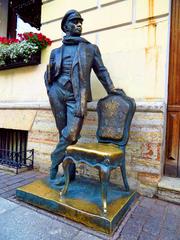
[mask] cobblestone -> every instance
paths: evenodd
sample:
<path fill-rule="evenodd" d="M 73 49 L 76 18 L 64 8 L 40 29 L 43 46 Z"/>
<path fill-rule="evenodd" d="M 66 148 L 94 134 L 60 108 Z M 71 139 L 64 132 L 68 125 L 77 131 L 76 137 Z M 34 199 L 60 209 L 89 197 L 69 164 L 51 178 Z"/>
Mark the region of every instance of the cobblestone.
<path fill-rule="evenodd" d="M 176 207 L 178 206 L 174 204 L 169 204 L 167 210 L 168 213 L 173 214 L 177 216 L 180 216 L 180 208 Z"/>
<path fill-rule="evenodd" d="M 18 201 L 15 197 L 16 187 L 22 186 L 31 182 L 36 179 L 44 177 L 46 175 L 35 171 L 31 171 L 20 173 L 17 175 L 3 171 L 0 171 L 0 197 L 7 199 L 13 202 L 30 210 L 51 219 L 56 222 L 57 229 L 56 227 L 51 233 L 52 236 L 58 235 L 61 227 L 66 226 L 67 235 L 64 239 L 68 239 L 68 235 L 69 237 L 68 231 L 74 231 L 74 236 L 69 239 L 73 239 L 102 240 L 180 240 L 180 206 L 157 199 L 144 197 L 141 196 L 125 217 L 113 236 L 109 236 L 101 233 L 99 233 L 87 228 L 82 225 L 53 214 L 29 205 L 25 203 Z M 5 210 L 1 209 L 2 213 Z"/>
<path fill-rule="evenodd" d="M 155 203 L 155 199 L 144 198 L 142 197 L 139 205 L 142 207 L 150 209 L 153 207 L 154 207 Z"/>
<path fill-rule="evenodd" d="M 6 171 L 2 172 L 1 170 L 0 175 L 0 197 L 7 198 L 11 198 L 9 197 L 15 196 L 16 188 L 22 186 L 31 182 L 37 178 L 41 178 L 45 175 L 35 171 L 31 171 L 20 173 L 17 175 L 13 173 L 5 172 Z"/>
<path fill-rule="evenodd" d="M 132 215 L 135 217 L 138 217 L 136 218 L 147 216 L 145 215 L 149 214 L 149 210 L 146 208 L 139 206 L 137 206 Z"/>
<path fill-rule="evenodd" d="M 174 213 L 167 212 L 165 216 L 164 225 L 164 227 L 170 230 L 171 231 L 176 231 L 178 223 L 177 224 L 177 219 L 176 215 L 172 214 Z"/>
<path fill-rule="evenodd" d="M 158 240 L 158 237 L 154 237 L 156 236 L 149 234 L 151 233 L 144 232 L 142 231 L 138 239 L 139 240 Z"/>
<path fill-rule="evenodd" d="M 137 239 L 142 229 L 142 226 L 138 224 L 135 224 L 133 220 L 130 220 L 130 222 L 129 220 L 123 229 L 120 236 L 122 238 L 120 239 L 126 240 L 124 239 L 132 240 Z"/>
<path fill-rule="evenodd" d="M 156 218 L 157 217 L 154 217 L 150 216 L 149 218 L 148 216 L 147 222 L 145 224 L 143 228 L 144 231 L 149 233 L 150 234 L 154 235 L 155 236 L 159 235 L 161 227 L 161 220 Z"/>
<path fill-rule="evenodd" d="M 161 231 L 159 240 L 180 240 L 180 237 L 177 232 L 173 231 L 169 231 L 169 230 L 165 228 L 164 227 Z"/>
<path fill-rule="evenodd" d="M 168 202 L 157 199 L 156 198 L 155 205 L 164 206 L 165 208 L 168 204 Z"/>

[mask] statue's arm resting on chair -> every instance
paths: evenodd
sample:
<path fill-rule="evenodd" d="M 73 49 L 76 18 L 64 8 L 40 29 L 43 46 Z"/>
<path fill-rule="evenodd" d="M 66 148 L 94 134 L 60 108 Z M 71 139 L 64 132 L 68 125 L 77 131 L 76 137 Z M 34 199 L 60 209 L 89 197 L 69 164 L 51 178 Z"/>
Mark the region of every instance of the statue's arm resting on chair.
<path fill-rule="evenodd" d="M 96 75 L 106 90 L 108 94 L 118 94 L 124 92 L 122 89 L 115 88 L 113 82 L 107 69 L 104 65 L 99 48 L 95 45 L 95 55 L 93 63 L 93 69 Z"/>

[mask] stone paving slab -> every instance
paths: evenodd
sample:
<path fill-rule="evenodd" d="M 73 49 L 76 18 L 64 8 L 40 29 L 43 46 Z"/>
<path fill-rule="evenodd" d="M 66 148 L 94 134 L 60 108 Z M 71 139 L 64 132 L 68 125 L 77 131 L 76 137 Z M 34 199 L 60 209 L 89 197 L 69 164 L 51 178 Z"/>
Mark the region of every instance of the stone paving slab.
<path fill-rule="evenodd" d="M 51 239 L 56 240 L 64 240 L 73 239 L 80 231 L 74 227 L 68 225 L 52 219 L 37 212 L 10 202 L 6 199 L 6 204 L 0 197 L 0 207 L 3 201 L 4 211 L 0 211 L 0 239 L 5 240 L 25 240 L 23 239 L 32 240 L 47 240 Z"/>
<path fill-rule="evenodd" d="M 12 202 L 6 200 L 2 198 L 0 198 L 0 217 L 1 219 L 1 214 L 2 214 L 8 211 L 13 210 L 18 207 L 20 207 L 18 205 Z"/>
<path fill-rule="evenodd" d="M 22 186 L 39 178 L 43 178 L 45 175 L 35 171 L 31 171 L 20 173 L 17 175 L 3 171 L 0 171 L 0 240 L 57 240 L 72 240 L 149 240 L 180 240 L 180 205 L 174 204 L 154 198 L 140 197 L 137 203 L 132 207 L 123 220 L 112 237 L 101 233 L 96 232 L 80 224 L 40 209 L 19 201 L 15 197 L 15 192 L 17 185 Z"/>

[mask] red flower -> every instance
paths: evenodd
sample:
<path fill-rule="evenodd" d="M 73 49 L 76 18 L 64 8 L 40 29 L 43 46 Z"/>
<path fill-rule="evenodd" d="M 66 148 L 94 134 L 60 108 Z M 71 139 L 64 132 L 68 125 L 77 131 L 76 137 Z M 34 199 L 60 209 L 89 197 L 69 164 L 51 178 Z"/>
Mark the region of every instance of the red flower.
<path fill-rule="evenodd" d="M 39 41 L 42 41 L 43 40 L 43 36 L 41 35 L 37 35 Z"/>
<path fill-rule="evenodd" d="M 0 37 L 0 43 L 3 44 L 10 45 L 8 44 L 17 43 L 20 41 L 18 39 L 14 39 L 14 38 L 9 39 L 5 37 Z"/>
<path fill-rule="evenodd" d="M 5 44 L 9 45 L 7 44 L 17 43 L 22 41 L 26 41 L 35 43 L 38 47 L 40 50 L 52 44 L 52 41 L 44 35 L 41 33 L 25 32 L 27 33 L 19 33 L 18 35 L 18 39 L 14 39 L 14 38 L 9 39 L 5 37 L 0 36 L 0 42 L 1 44 Z"/>
<path fill-rule="evenodd" d="M 31 32 L 27 34 L 29 38 L 32 38 L 33 37 L 33 33 Z"/>

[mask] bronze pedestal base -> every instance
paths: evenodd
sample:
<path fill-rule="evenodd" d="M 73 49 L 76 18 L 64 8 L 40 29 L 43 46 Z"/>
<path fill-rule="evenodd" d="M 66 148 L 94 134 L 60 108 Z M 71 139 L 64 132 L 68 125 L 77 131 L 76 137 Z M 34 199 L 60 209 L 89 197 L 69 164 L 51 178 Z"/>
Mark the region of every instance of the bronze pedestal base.
<path fill-rule="evenodd" d="M 130 207 L 136 196 L 136 192 L 126 192 L 120 191 L 119 187 L 113 184 L 109 184 L 108 191 L 108 212 L 105 216 L 102 211 L 102 207 L 100 186 L 99 182 L 85 178 L 81 177 L 70 183 L 68 191 L 66 195 L 60 200 L 60 191 L 61 187 L 54 186 L 50 186 L 48 182 L 48 178 L 37 180 L 32 183 L 25 186 L 21 187 L 16 190 L 16 197 L 21 200 L 43 209 L 47 210 L 54 213 L 70 219 L 83 224 L 94 229 L 95 230 L 110 234 L 113 232 L 118 225 L 124 215 Z"/>

